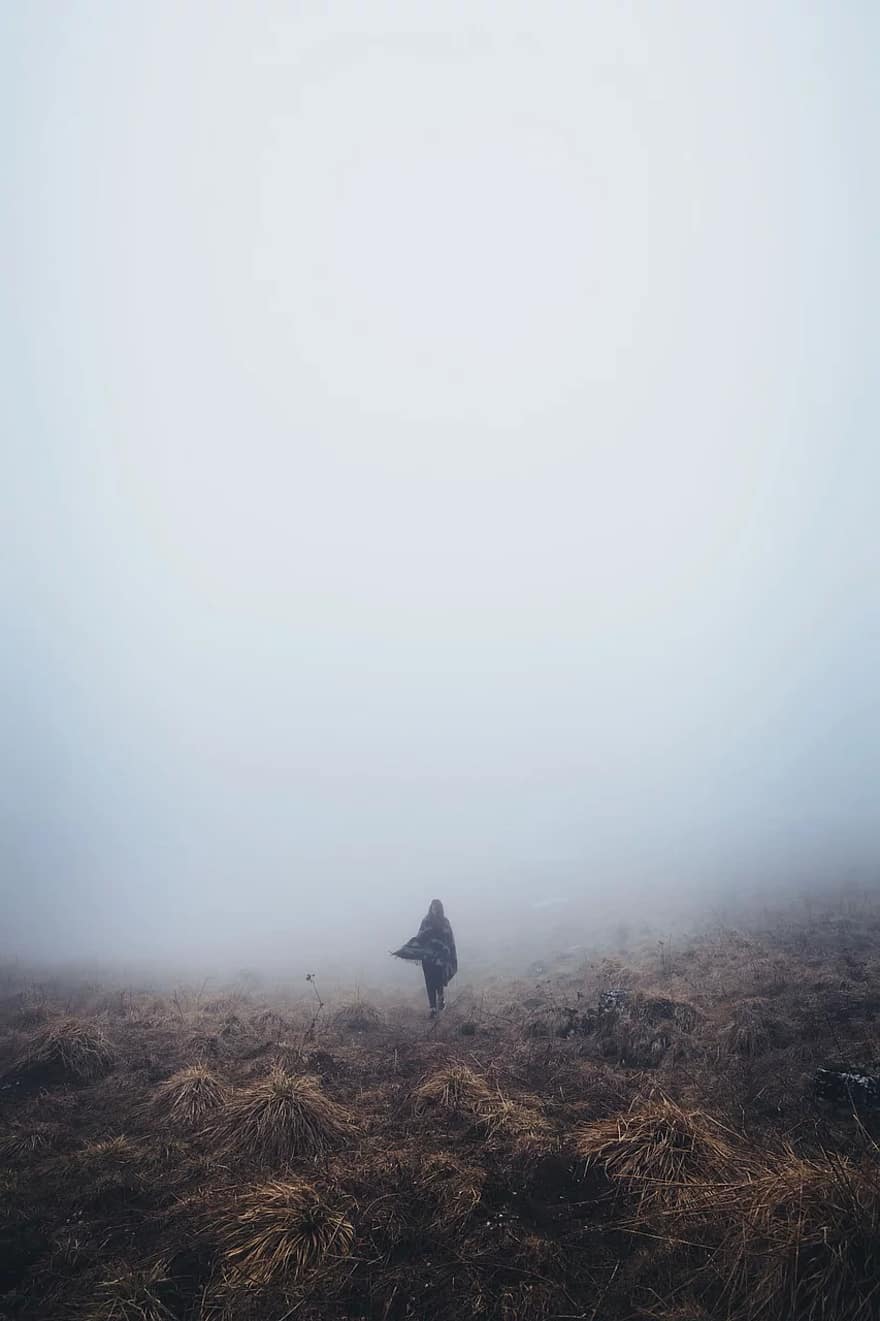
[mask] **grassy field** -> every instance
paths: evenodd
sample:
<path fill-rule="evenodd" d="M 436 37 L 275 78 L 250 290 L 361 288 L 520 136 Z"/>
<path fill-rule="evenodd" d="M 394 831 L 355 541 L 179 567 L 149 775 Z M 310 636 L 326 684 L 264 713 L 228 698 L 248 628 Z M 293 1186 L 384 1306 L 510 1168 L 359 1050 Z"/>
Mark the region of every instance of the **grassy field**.
<path fill-rule="evenodd" d="M 19 968 L 5 970 L 0 985 L 0 1317 L 66 1321 L 325 1321 L 330 1318 L 622 1321 L 626 1318 L 866 1321 L 880 1315 L 880 1157 L 877 1116 L 844 1103 L 833 1110 L 813 1096 L 816 1067 L 843 1062 L 868 1066 L 880 1057 L 880 901 L 864 896 L 764 915 L 761 922 L 617 950 L 578 966 L 545 956 L 542 974 L 519 978 L 498 972 L 479 986 L 456 980 L 445 1016 L 430 1023 L 415 981 L 408 999 L 326 987 L 319 980 L 282 985 L 129 987 L 29 977 Z"/>

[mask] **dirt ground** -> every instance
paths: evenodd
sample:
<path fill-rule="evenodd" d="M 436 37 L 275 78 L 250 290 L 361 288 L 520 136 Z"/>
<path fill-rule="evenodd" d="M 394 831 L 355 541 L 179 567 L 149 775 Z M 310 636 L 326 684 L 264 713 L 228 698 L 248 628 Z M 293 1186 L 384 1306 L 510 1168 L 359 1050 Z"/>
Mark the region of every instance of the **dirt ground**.
<path fill-rule="evenodd" d="M 880 1073 L 880 898 L 862 895 L 765 915 L 762 922 L 619 949 L 577 967 L 546 952 L 539 973 L 453 982 L 447 1013 L 431 1023 L 415 976 L 409 998 L 325 988 L 319 980 L 272 986 L 252 977 L 223 987 L 106 985 L 73 978 L 36 979 L 18 966 L 0 971 L 0 1317 L 55 1321 L 327 1321 L 331 1318 L 621 1321 L 625 1318 L 844 1318 L 861 1321 L 880 1316 L 880 1157 L 877 1114 L 851 1090 L 834 1106 L 814 1095 L 816 1068 L 844 1064 Z"/>

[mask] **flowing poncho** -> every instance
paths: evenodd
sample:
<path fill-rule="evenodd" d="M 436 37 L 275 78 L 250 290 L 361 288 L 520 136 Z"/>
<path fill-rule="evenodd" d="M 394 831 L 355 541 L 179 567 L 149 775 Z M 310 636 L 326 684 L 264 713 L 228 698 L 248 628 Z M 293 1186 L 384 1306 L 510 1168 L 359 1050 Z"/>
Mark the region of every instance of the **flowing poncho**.
<path fill-rule="evenodd" d="M 418 935 L 412 938 L 399 949 L 393 952 L 394 956 L 411 961 L 434 963 L 443 970 L 443 985 L 447 984 L 457 972 L 457 955 L 454 937 L 450 923 L 444 918 L 440 924 L 436 924 L 426 917 L 421 924 Z"/>

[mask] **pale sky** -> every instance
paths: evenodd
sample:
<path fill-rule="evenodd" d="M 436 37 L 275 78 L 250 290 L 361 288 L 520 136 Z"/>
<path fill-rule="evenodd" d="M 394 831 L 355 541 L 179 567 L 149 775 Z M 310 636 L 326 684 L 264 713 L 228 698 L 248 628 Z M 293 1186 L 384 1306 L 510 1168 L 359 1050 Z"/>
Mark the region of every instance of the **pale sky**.
<path fill-rule="evenodd" d="M 3 879 L 5 953 L 212 948 L 242 952 L 376 929 L 383 952 L 408 936 L 435 892 L 477 941 L 488 912 L 560 890 L 599 903 L 764 884 L 810 872 L 878 871 L 880 580 L 878 400 L 880 8 L 870 1 L 458 3 L 7 0 L 0 12 L 2 426 L 5 444 Z"/>

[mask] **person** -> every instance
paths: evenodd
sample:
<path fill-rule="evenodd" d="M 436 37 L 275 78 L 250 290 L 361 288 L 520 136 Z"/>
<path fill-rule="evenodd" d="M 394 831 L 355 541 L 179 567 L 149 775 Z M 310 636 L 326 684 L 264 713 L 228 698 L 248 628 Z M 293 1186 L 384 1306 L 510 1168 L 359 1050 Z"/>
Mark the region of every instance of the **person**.
<path fill-rule="evenodd" d="M 420 926 L 417 941 L 430 951 L 421 959 L 431 1017 L 445 1009 L 445 988 L 457 972 L 458 967 L 455 940 L 451 925 L 445 915 L 442 902 L 438 899 L 433 899 L 427 913 Z"/>

